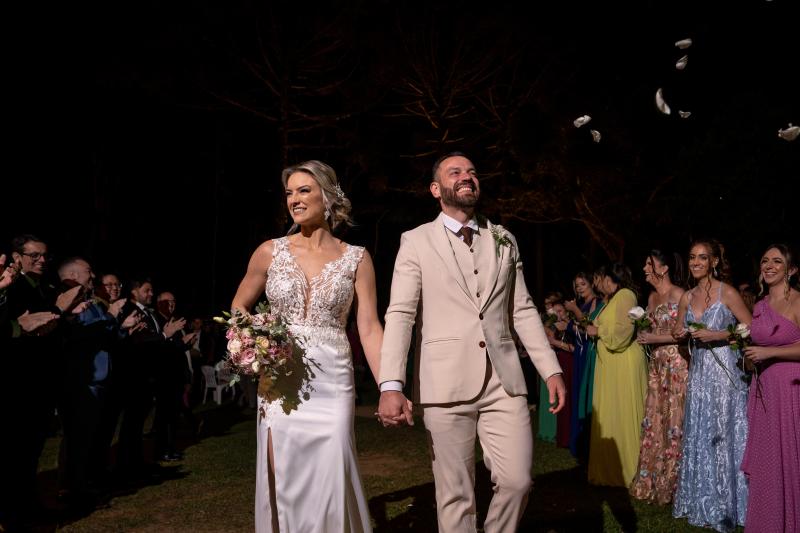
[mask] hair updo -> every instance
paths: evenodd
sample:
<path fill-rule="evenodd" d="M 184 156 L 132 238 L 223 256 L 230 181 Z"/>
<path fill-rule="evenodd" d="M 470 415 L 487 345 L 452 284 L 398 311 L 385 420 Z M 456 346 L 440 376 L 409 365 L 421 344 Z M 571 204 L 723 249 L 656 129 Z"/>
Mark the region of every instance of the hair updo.
<path fill-rule="evenodd" d="M 350 215 L 352 208 L 350 200 L 345 196 L 340 186 L 334 169 L 325 163 L 317 160 L 311 160 L 285 168 L 281 177 L 284 188 L 286 188 L 290 176 L 295 173 L 302 172 L 312 176 L 319 185 L 322 191 L 323 202 L 326 210 L 326 218 L 332 231 L 346 227 L 353 226 L 353 221 Z M 298 224 L 293 224 L 289 231 L 290 235 L 298 230 Z"/>

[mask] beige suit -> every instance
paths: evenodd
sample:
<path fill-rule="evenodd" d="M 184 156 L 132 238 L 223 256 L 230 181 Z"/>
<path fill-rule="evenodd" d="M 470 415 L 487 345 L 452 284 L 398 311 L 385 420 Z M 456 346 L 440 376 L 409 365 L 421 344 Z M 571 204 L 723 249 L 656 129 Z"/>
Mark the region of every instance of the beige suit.
<path fill-rule="evenodd" d="M 542 323 L 525 285 L 518 247 L 512 235 L 498 227 L 509 243 L 497 244 L 490 222 L 483 220 L 470 248 L 445 227 L 441 215 L 435 220 L 403 234 L 394 270 L 381 357 L 380 381 L 405 381 L 408 350 L 415 322 L 421 331 L 416 352 L 414 401 L 423 408 L 425 423 L 431 438 L 440 532 L 475 531 L 474 476 L 474 439 L 477 432 L 496 487 L 485 525 L 486 532 L 515 531 L 529 492 L 532 442 L 524 379 L 511 331 L 513 326 L 539 373 L 545 378 L 561 371 L 553 351 L 549 347 Z"/>

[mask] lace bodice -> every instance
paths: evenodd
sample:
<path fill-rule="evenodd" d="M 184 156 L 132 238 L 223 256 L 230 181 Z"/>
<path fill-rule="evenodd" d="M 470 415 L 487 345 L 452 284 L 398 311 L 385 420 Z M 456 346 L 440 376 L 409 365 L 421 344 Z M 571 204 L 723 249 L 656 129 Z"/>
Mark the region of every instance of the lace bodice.
<path fill-rule="evenodd" d="M 337 259 L 325 264 L 321 272 L 308 280 L 289 249 L 288 237 L 273 240 L 273 259 L 268 271 L 268 277 L 266 285 L 266 295 L 273 311 L 279 313 L 283 319 L 292 325 L 341 328 L 345 327 L 354 294 L 355 273 L 363 255 L 364 248 L 348 244 L 345 252 Z"/>

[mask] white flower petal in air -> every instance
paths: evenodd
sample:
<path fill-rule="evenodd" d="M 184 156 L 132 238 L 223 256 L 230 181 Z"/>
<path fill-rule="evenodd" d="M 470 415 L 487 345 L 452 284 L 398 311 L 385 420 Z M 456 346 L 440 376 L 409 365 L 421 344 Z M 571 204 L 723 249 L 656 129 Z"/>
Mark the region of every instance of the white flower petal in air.
<path fill-rule="evenodd" d="M 688 55 L 685 55 L 679 59 L 676 63 L 675 65 L 676 69 L 680 70 L 684 70 L 686 68 L 688 61 Z"/>
<path fill-rule="evenodd" d="M 588 115 L 584 115 L 574 120 L 573 123 L 576 128 L 579 128 L 584 125 L 590 122 L 592 118 Z"/>
<path fill-rule="evenodd" d="M 679 110 L 678 113 L 680 117 L 680 118 L 685 119 L 690 117 L 691 116 L 691 112 Z"/>
<path fill-rule="evenodd" d="M 592 129 L 590 132 L 595 143 L 599 143 L 602 137 L 599 131 Z"/>
<path fill-rule="evenodd" d="M 659 88 L 656 93 L 655 97 L 656 105 L 660 112 L 667 115 L 671 115 L 671 110 L 665 101 L 663 97 L 663 93 L 661 88 Z"/>
<path fill-rule="evenodd" d="M 676 42 L 675 41 L 675 46 L 680 49 L 684 49 L 689 48 L 692 44 L 692 39 L 690 38 L 686 38 L 688 39 L 683 39 Z"/>
<path fill-rule="evenodd" d="M 791 122 L 786 129 L 779 129 L 778 134 L 779 137 L 787 141 L 793 141 L 797 139 L 800 135 L 800 126 L 793 126 Z"/>

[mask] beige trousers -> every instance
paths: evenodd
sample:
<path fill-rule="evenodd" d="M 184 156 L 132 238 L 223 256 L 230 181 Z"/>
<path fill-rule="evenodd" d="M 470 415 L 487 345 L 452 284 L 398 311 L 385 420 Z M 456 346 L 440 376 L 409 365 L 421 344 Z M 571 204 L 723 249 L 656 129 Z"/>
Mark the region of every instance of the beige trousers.
<path fill-rule="evenodd" d="M 531 474 L 533 447 L 532 431 L 526 396 L 512 397 L 506 394 L 487 357 L 487 371 L 483 389 L 477 399 L 467 402 L 427 407 L 423 408 L 424 423 L 428 433 L 435 484 L 439 532 L 444 533 L 472 533 L 476 531 L 475 476 L 475 437 L 477 433 L 483 452 L 485 465 L 490 471 L 495 493 L 491 501 L 484 526 L 485 533 L 514 533 L 525 508 L 532 483 Z"/>

